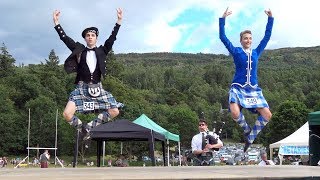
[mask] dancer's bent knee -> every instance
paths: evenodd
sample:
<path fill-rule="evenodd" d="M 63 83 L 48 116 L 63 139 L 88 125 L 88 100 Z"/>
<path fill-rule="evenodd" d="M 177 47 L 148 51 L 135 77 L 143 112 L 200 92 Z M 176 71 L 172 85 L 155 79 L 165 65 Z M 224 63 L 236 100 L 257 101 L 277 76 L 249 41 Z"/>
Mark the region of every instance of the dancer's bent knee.
<path fill-rule="evenodd" d="M 71 121 L 74 115 L 76 110 L 76 106 L 74 102 L 70 101 L 69 101 L 66 106 L 64 110 L 63 115 L 66 121 L 69 121 L 67 122 Z"/>
<path fill-rule="evenodd" d="M 231 111 L 231 115 L 234 120 L 238 119 L 240 115 L 240 111 L 234 112 L 236 111 Z"/>
<path fill-rule="evenodd" d="M 72 120 L 74 114 L 69 113 L 65 111 L 64 110 L 63 115 L 64 119 L 69 122 L 70 121 Z"/>
<path fill-rule="evenodd" d="M 263 108 L 259 110 L 260 115 L 266 120 L 269 121 L 271 119 L 272 115 L 271 111 L 267 108 Z"/>
<path fill-rule="evenodd" d="M 117 116 L 118 114 L 119 116 L 119 112 L 118 108 L 114 108 L 112 109 L 108 109 L 108 113 L 110 114 L 111 118 L 113 118 Z"/>
<path fill-rule="evenodd" d="M 272 113 L 270 112 L 267 114 L 266 114 L 264 118 L 269 121 L 271 119 L 272 115 Z"/>

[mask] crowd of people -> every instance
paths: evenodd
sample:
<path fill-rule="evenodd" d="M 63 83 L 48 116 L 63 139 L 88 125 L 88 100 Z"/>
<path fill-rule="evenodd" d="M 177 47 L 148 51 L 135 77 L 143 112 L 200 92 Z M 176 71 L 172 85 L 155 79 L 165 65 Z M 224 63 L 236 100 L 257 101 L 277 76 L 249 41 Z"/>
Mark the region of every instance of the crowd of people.
<path fill-rule="evenodd" d="M 0 168 L 6 167 L 8 164 L 8 162 L 7 157 L 0 157 Z"/>

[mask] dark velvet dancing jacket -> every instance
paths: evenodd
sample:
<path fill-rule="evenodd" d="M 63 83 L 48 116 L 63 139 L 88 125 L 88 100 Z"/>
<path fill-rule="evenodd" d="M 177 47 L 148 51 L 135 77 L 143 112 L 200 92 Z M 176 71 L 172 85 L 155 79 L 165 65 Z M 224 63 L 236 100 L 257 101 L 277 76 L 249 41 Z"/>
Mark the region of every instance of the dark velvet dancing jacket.
<path fill-rule="evenodd" d="M 77 76 L 75 81 L 76 85 L 81 79 L 79 70 L 80 71 L 79 67 L 80 59 L 82 54 L 85 50 L 86 49 L 85 45 L 82 44 L 78 42 L 75 42 L 72 38 L 68 37 L 60 24 L 59 24 L 54 27 L 58 34 L 60 38 L 65 44 L 72 52 L 65 61 L 64 66 L 64 68 L 67 73 L 71 73 L 76 72 Z M 102 76 L 105 77 L 106 73 L 106 57 L 110 50 L 111 50 L 115 40 L 120 27 L 120 25 L 116 23 L 111 34 L 107 40 L 105 42 L 103 46 L 102 45 L 96 48 L 95 51 L 97 59 L 97 64 L 98 68 L 100 71 Z M 100 80 L 100 76 L 98 79 Z"/>

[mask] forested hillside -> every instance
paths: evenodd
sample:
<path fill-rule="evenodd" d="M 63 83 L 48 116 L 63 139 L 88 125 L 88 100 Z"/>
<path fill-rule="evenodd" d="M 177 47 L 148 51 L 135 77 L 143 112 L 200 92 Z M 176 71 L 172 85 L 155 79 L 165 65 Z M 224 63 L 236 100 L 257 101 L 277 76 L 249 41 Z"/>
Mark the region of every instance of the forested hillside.
<path fill-rule="evenodd" d="M 143 53 L 115 54 L 111 52 L 108 57 L 107 76 L 103 81 L 104 88 L 114 95 L 117 100 L 125 104 L 118 119 L 128 119 L 133 121 L 143 113 L 160 125 L 172 132 L 180 135 L 182 146 L 188 148 L 192 137 L 198 130 L 197 123 L 200 113 L 204 112 L 211 128 L 214 120 L 218 129 L 224 121 L 226 125 L 221 136 L 223 140 L 243 141 L 241 129 L 231 118 L 227 111 L 228 105 L 228 90 L 233 77 L 234 69 L 231 56 L 210 54 L 162 53 Z M 31 110 L 31 146 L 54 147 L 55 131 L 55 117 L 57 109 L 59 110 L 58 139 L 59 155 L 72 155 L 73 147 L 74 129 L 62 118 L 62 112 L 67 101 L 69 93 L 73 90 L 75 74 L 66 74 L 63 68 L 63 62 L 54 51 L 48 52 L 48 59 L 44 59 L 41 64 L 15 66 L 15 59 L 10 55 L 10 51 L 3 43 L 0 54 L 0 132 L 0 155 L 12 155 L 26 153 L 27 143 L 28 109 Z M 281 139 L 294 131 L 307 121 L 307 113 L 320 110 L 320 46 L 304 48 L 287 48 L 265 51 L 259 61 L 259 84 L 270 106 L 273 116 L 272 120 L 260 135 L 256 142 L 267 145 Z M 255 122 L 256 115 L 252 115 L 245 111 L 246 118 L 251 124 Z M 89 121 L 95 116 L 91 115 L 78 115 L 84 121 Z"/>

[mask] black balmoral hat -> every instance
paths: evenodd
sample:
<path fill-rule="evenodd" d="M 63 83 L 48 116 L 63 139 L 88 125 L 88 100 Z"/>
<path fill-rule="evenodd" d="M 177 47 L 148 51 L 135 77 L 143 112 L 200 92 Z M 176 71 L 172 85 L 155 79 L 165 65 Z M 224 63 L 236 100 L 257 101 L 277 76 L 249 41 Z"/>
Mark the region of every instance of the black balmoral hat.
<path fill-rule="evenodd" d="M 84 30 L 83 29 L 82 36 L 84 39 L 85 37 L 85 35 L 89 32 L 95 33 L 97 37 L 99 34 L 98 28 L 94 27 L 89 27 L 87 28 Z"/>

